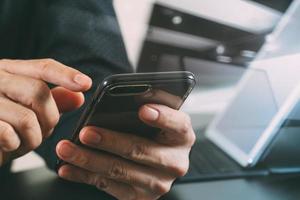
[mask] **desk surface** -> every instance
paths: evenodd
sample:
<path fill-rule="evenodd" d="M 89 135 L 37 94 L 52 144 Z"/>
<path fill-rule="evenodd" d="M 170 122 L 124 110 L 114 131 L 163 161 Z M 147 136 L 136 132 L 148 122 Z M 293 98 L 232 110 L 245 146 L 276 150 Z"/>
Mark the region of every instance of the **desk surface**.
<path fill-rule="evenodd" d="M 222 200 L 226 199 L 233 200 L 237 199 L 250 200 L 283 200 L 293 200 L 300 199 L 300 175 L 278 176 L 261 178 L 241 179 L 205 182 L 190 184 L 183 184 L 175 185 L 172 190 L 163 200 L 197 200 L 201 199 L 208 200 Z M 58 179 L 55 174 L 44 168 L 41 168 L 30 171 L 14 174 L 0 181 L 0 189 L 1 199 L 10 200 L 42 200 L 40 199 L 47 200 L 53 199 L 60 200 L 88 200 L 98 199 L 112 200 L 114 199 L 92 187 L 79 184 L 71 183 Z"/>

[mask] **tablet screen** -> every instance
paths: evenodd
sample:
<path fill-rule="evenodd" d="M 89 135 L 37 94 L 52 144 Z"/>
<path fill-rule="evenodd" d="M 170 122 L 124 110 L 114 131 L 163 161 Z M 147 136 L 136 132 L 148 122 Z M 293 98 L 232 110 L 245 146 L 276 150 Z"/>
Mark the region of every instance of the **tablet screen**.
<path fill-rule="evenodd" d="M 247 154 L 249 154 L 256 143 L 269 125 L 271 121 L 278 111 L 278 107 L 274 98 L 272 89 L 269 83 L 268 77 L 264 71 L 254 70 L 249 70 L 245 76 L 242 84 L 239 89 L 239 92 L 230 103 L 230 105 L 226 108 L 226 112 L 221 116 L 216 124 L 215 128 L 218 133 L 222 135 L 236 145 L 240 149 Z"/>
<path fill-rule="evenodd" d="M 247 157 L 248 161 L 255 159 L 266 148 L 267 144 L 278 131 L 293 110 L 296 104 L 299 100 L 299 85 L 300 81 L 299 77 L 300 71 L 299 63 L 300 57 L 300 48 L 299 43 L 297 43 L 300 32 L 300 25 L 297 21 L 300 16 L 300 1 L 296 1 L 290 8 L 273 33 L 268 36 L 267 41 L 260 52 L 258 57 L 250 66 L 246 71 L 238 85 L 238 92 L 224 110 L 216 118 L 208 130 L 208 135 L 214 142 L 238 161 L 241 161 L 241 157 Z M 239 153 L 244 156 L 238 156 Z"/>

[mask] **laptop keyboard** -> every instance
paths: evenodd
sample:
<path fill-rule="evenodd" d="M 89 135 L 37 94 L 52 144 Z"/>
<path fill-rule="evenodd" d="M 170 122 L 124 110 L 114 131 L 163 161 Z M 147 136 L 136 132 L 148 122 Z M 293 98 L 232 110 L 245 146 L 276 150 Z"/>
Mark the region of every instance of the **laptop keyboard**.
<path fill-rule="evenodd" d="M 264 169 L 253 168 L 251 169 L 245 169 L 241 167 L 234 161 L 230 158 L 221 150 L 216 147 L 216 146 L 206 139 L 202 139 L 197 141 L 192 150 L 190 156 L 190 167 L 189 171 L 185 177 L 179 179 L 179 182 L 189 182 L 194 181 L 209 180 L 231 178 L 236 178 L 250 176 L 259 176 L 268 175 L 268 171 Z"/>

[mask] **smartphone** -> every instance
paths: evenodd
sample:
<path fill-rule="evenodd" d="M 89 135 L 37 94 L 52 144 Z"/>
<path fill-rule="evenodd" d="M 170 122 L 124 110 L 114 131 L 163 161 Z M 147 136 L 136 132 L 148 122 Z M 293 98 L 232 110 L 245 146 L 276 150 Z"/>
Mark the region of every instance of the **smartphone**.
<path fill-rule="evenodd" d="M 176 72 L 166 72 L 144 73 L 120 74 L 110 76 L 101 83 L 95 92 L 91 101 L 83 113 L 75 129 L 72 140 L 75 144 L 81 144 L 79 140 L 79 134 L 82 128 L 86 126 L 94 126 L 130 134 L 136 134 L 140 136 L 149 138 L 153 137 L 158 133 L 159 129 L 148 126 L 139 119 L 138 114 L 139 109 L 142 105 L 150 103 L 153 104 L 161 104 L 177 110 L 179 109 L 194 87 L 196 81 L 194 76 L 191 72 L 183 71 Z"/>

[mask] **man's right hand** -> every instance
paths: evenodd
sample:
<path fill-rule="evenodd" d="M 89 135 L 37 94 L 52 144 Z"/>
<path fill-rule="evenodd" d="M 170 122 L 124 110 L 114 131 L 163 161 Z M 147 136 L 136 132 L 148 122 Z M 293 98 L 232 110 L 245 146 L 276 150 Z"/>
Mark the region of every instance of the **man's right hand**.
<path fill-rule="evenodd" d="M 39 60 L 0 60 L 0 166 L 9 160 L 19 157 L 38 147 L 44 139 L 50 136 L 59 120 L 60 113 L 73 110 L 81 106 L 84 101 L 84 97 L 81 92 L 88 90 L 91 86 L 92 82 L 90 78 L 76 70 L 51 59 L 41 59 Z M 59 86 L 51 90 L 47 86 L 46 82 Z"/>

